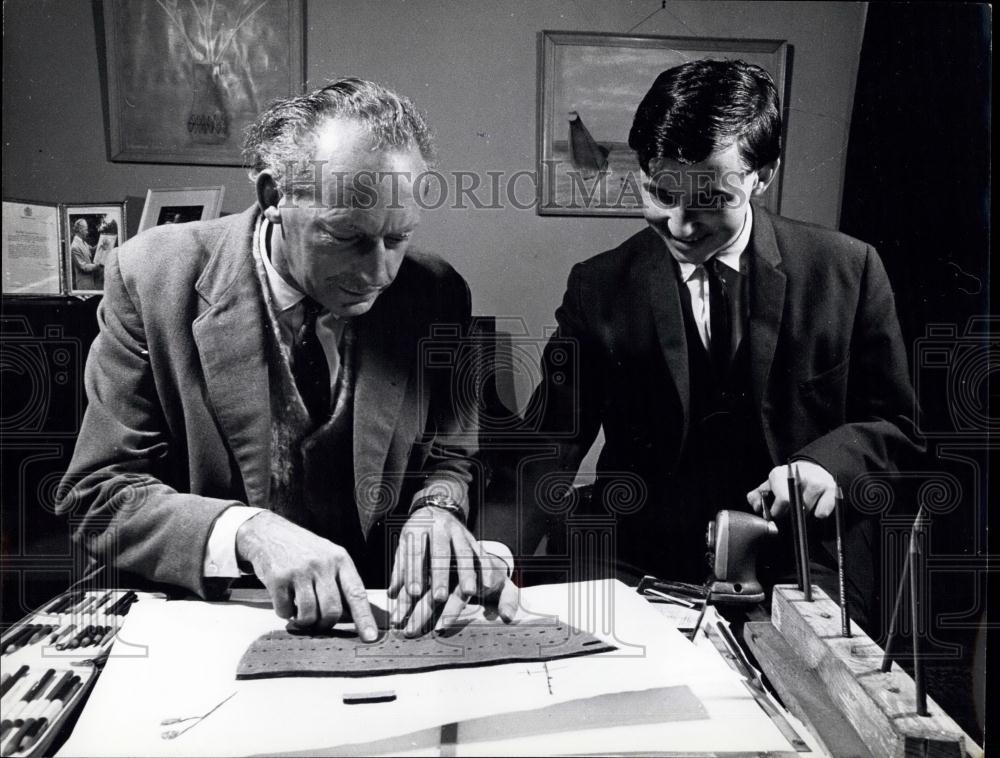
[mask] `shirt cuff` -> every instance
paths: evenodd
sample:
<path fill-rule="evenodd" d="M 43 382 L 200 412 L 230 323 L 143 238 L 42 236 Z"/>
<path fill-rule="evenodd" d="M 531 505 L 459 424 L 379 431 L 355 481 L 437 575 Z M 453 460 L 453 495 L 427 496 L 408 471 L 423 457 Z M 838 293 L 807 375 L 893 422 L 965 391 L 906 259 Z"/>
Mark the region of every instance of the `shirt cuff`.
<path fill-rule="evenodd" d="M 495 541 L 484 540 L 479 543 L 483 552 L 492 555 L 502 561 L 505 565 L 508 579 L 512 577 L 514 568 L 514 560 L 511 550 L 503 543 Z"/>
<path fill-rule="evenodd" d="M 248 573 L 239 570 L 236 553 L 236 534 L 240 526 L 252 517 L 264 510 L 256 507 L 234 505 L 226 509 L 215 521 L 207 542 L 203 566 L 203 575 L 208 578 L 235 578 Z"/>

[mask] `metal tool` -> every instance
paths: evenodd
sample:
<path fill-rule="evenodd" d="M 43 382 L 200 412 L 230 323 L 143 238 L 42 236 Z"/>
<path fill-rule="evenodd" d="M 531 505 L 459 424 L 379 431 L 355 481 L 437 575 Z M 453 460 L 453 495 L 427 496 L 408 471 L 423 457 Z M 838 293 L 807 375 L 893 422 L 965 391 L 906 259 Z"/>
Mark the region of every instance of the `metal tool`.
<path fill-rule="evenodd" d="M 776 523 L 746 512 L 722 509 L 708 526 L 706 536 L 708 555 L 715 580 L 711 586 L 712 601 L 717 604 L 731 603 L 756 604 L 765 601 L 765 592 L 756 575 L 756 559 L 759 546 L 765 539 L 779 534 Z"/>
<path fill-rule="evenodd" d="M 743 682 L 746 687 L 757 703 L 796 752 L 811 752 L 810 748 L 775 705 L 770 700 L 759 671 L 751 665 L 726 624 L 720 621 L 716 625 L 718 633 L 740 674 L 744 677 Z"/>

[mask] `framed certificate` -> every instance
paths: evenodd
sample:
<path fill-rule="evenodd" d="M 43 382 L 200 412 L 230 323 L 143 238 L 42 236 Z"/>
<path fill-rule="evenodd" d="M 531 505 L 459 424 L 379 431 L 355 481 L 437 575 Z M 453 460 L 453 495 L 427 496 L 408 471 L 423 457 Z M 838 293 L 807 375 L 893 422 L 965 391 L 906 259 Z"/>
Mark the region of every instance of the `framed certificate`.
<path fill-rule="evenodd" d="M 2 202 L 2 295 L 7 296 L 50 296 L 62 294 L 60 257 L 61 243 L 60 220 L 60 208 L 57 204 L 4 198 Z"/>

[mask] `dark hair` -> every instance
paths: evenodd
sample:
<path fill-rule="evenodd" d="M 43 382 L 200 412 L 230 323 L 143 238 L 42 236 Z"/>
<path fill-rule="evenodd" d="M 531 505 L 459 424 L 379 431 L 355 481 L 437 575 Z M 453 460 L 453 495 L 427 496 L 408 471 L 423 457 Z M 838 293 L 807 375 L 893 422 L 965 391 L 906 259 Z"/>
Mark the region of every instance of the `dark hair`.
<path fill-rule="evenodd" d="M 781 117 L 777 90 L 770 75 L 760 67 L 741 60 L 697 60 L 661 72 L 637 108 L 627 144 L 637 153 L 641 168 L 648 174 L 650 160 L 666 158 L 685 164 L 699 163 L 716 151 L 736 143 L 747 169 L 754 170 L 779 158 L 781 149 Z"/>
<path fill-rule="evenodd" d="M 312 169 L 304 165 L 313 158 L 318 127 L 332 118 L 345 118 L 357 122 L 369 132 L 372 149 L 397 148 L 417 148 L 425 161 L 431 162 L 434 152 L 432 136 L 423 117 L 410 100 L 372 82 L 352 77 L 336 80 L 308 94 L 275 101 L 246 129 L 243 149 L 244 163 L 248 168 L 252 179 L 266 169 L 271 171 L 279 185 L 286 190 L 285 168 L 290 165 L 303 166 L 304 172 Z"/>

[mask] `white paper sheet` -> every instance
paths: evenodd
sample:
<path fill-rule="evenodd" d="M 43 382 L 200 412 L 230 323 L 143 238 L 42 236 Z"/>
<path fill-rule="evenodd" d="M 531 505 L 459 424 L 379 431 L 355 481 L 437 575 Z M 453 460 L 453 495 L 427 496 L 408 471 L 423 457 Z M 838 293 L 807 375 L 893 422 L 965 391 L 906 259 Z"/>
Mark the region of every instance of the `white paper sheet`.
<path fill-rule="evenodd" d="M 189 756 L 242 755 L 321 750 L 348 743 L 368 743 L 455 722 L 535 708 L 608 693 L 686 685 L 701 702 L 708 717 L 615 729 L 615 713 L 585 732 L 536 736 L 500 746 L 483 742 L 455 747 L 456 754 L 590 752 L 637 750 L 789 750 L 789 746 L 716 651 L 709 646 L 692 645 L 631 589 L 615 581 L 536 587 L 523 590 L 518 624 L 543 624 L 551 615 L 619 646 L 618 651 L 545 663 L 520 663 L 365 678 L 291 678 L 239 681 L 234 678 L 240 655 L 257 636 L 285 625 L 268 606 L 164 600 L 146 595 L 133 606 L 106 667 L 73 732 L 58 756 Z M 178 738 L 163 739 L 161 734 L 196 722 L 164 726 L 162 720 L 204 714 L 234 692 L 235 696 Z M 344 693 L 394 690 L 395 702 L 345 706 Z M 372 592 L 371 601 L 385 608 L 384 593 Z M 430 749 L 413 743 L 417 754 Z"/>

